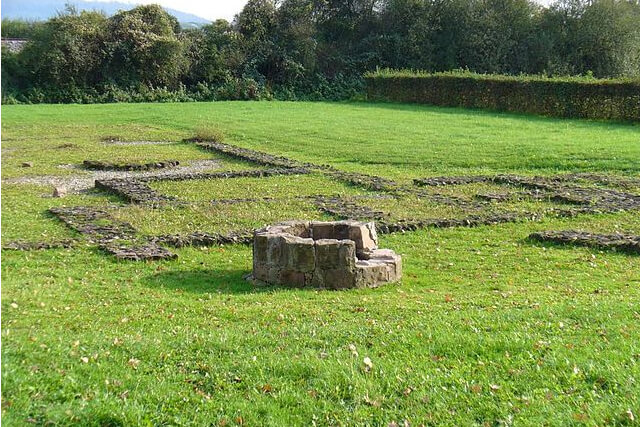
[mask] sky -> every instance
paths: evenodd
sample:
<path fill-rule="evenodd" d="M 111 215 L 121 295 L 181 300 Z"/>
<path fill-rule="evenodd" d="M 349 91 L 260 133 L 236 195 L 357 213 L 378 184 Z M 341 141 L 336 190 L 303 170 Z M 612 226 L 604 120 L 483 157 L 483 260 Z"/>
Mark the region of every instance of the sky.
<path fill-rule="evenodd" d="M 175 9 L 184 12 L 188 12 L 209 20 L 224 19 L 231 21 L 235 14 L 239 13 L 243 7 L 247 2 L 247 0 L 118 0 L 122 2 L 134 4 L 159 4 L 166 7 Z"/>
<path fill-rule="evenodd" d="M 247 2 L 247 0 L 118 0 L 123 2 L 135 4 L 149 4 L 154 3 L 181 11 L 191 13 L 206 19 L 213 21 L 217 19 L 224 19 L 231 21 L 235 14 L 239 13 L 243 7 Z M 549 4 L 550 0 L 536 0 L 542 4 Z"/>

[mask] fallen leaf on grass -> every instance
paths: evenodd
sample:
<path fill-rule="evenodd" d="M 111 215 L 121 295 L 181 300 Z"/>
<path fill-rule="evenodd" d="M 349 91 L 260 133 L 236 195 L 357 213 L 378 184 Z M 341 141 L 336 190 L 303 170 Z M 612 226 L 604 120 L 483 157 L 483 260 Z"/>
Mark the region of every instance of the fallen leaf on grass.
<path fill-rule="evenodd" d="M 140 364 L 140 360 L 139 360 L 135 358 L 131 358 L 128 360 L 128 364 L 135 369 L 137 369 L 138 365 Z"/>

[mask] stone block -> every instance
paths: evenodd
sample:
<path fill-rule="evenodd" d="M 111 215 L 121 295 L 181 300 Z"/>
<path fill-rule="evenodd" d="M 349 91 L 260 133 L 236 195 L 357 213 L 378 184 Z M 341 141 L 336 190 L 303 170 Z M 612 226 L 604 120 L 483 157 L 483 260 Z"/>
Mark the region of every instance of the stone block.
<path fill-rule="evenodd" d="M 357 287 L 375 287 L 383 283 L 400 279 L 402 272 L 401 258 L 391 250 L 377 249 L 377 237 L 373 223 L 365 223 L 349 220 L 344 221 L 324 222 L 289 221 L 261 229 L 254 234 L 254 278 L 265 282 L 293 286 L 311 286 L 328 289 L 343 289 Z"/>
<path fill-rule="evenodd" d="M 389 281 L 396 281 L 401 279 L 402 275 L 402 262 L 401 257 L 391 250 L 385 249 L 377 249 L 370 254 L 369 260 L 376 262 L 381 262 L 387 264 L 390 268 Z"/>
<path fill-rule="evenodd" d="M 266 282 L 268 282 L 274 284 L 282 284 L 282 282 L 280 282 L 280 273 L 281 269 L 278 267 L 269 267 L 268 274 Z"/>
<path fill-rule="evenodd" d="M 333 269 L 324 271 L 323 277 L 324 281 L 324 288 L 331 289 L 344 289 L 351 288 L 355 287 L 355 272 L 342 269 Z"/>
<path fill-rule="evenodd" d="M 355 243 L 351 240 L 339 240 L 338 266 L 352 271 L 355 267 L 356 259 L 356 247 Z"/>
<path fill-rule="evenodd" d="M 334 237 L 331 238 L 335 239 L 342 240 L 350 238 L 350 229 L 358 223 L 357 221 L 346 220 L 344 221 L 338 221 L 334 223 Z"/>
<path fill-rule="evenodd" d="M 387 249 L 377 249 L 372 251 L 369 255 L 369 259 L 383 259 L 394 260 L 397 256 L 393 250 Z"/>
<path fill-rule="evenodd" d="M 254 278 L 265 282 L 269 281 L 269 268 L 267 265 L 263 264 L 258 264 L 254 262 L 253 269 L 253 276 Z"/>
<path fill-rule="evenodd" d="M 396 256 L 394 263 L 389 264 L 391 268 L 390 277 L 389 276 L 389 281 L 397 281 L 401 279 L 402 277 L 402 260 L 400 256 Z"/>
<path fill-rule="evenodd" d="M 268 251 L 268 247 L 269 235 L 267 234 L 256 232 L 254 235 L 253 254 L 254 264 L 256 261 L 261 264 L 266 264 L 268 261 L 267 257 Z"/>
<path fill-rule="evenodd" d="M 286 221 L 280 224 L 284 225 L 285 231 L 283 232 L 290 234 L 294 236 L 305 238 L 311 238 L 310 221 Z"/>
<path fill-rule="evenodd" d="M 279 266 L 283 264 L 283 245 L 284 239 L 279 235 L 268 235 L 267 261 L 270 265 L 275 266 Z"/>
<path fill-rule="evenodd" d="M 284 284 L 302 287 L 306 285 L 305 277 L 305 273 L 303 272 L 292 270 L 287 269 L 287 270 L 280 270 L 279 283 Z"/>
<path fill-rule="evenodd" d="M 315 221 L 310 223 L 311 233 L 311 237 L 315 240 L 331 239 L 335 239 L 334 234 L 334 222 L 319 222 Z"/>
<path fill-rule="evenodd" d="M 288 268 L 303 272 L 310 272 L 314 270 L 315 266 L 315 247 L 313 239 L 293 236 L 284 234 L 282 238 L 284 247 L 283 252 L 286 253 L 286 263 L 284 264 Z"/>
<path fill-rule="evenodd" d="M 370 252 L 378 248 L 378 239 L 373 222 L 365 223 L 357 223 L 350 225 L 348 239 L 353 240 L 356 245 L 356 250 L 358 254 L 363 253 Z"/>
<path fill-rule="evenodd" d="M 57 198 L 61 198 L 66 196 L 67 195 L 67 191 L 66 187 L 62 186 L 56 186 L 54 188 L 52 196 Z"/>
<path fill-rule="evenodd" d="M 315 265 L 316 269 L 327 270 L 337 268 L 340 264 L 340 249 L 341 245 L 338 241 L 331 239 L 322 239 L 320 240 L 316 240 L 315 245 L 316 260 Z"/>
<path fill-rule="evenodd" d="M 389 281 L 391 267 L 387 263 L 382 263 L 363 260 L 356 263 L 356 287 L 376 287 L 385 282 Z"/>

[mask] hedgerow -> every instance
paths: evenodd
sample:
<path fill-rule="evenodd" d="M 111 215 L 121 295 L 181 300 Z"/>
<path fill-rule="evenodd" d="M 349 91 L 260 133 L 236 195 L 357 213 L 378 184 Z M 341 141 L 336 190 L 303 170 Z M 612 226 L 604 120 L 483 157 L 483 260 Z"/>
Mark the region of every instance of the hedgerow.
<path fill-rule="evenodd" d="M 535 114 L 558 117 L 623 120 L 640 121 L 640 79 L 596 79 L 588 76 L 576 77 L 513 76 L 481 74 L 466 72 L 456 72 L 434 73 L 404 70 L 379 70 L 365 75 L 367 99 L 400 102 L 420 103 L 443 106 L 490 109 L 494 110 Z"/>

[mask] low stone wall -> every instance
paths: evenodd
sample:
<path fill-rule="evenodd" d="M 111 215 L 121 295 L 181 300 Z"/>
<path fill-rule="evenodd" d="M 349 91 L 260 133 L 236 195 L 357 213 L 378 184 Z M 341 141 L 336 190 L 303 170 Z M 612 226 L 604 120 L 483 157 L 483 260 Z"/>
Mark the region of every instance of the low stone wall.
<path fill-rule="evenodd" d="M 566 230 L 564 231 L 546 231 L 533 233 L 529 235 L 529 239 L 542 242 L 549 242 L 557 244 L 564 244 L 609 249 L 636 254 L 640 254 L 640 236 L 634 235 L 616 233 L 610 234 L 598 234 L 585 231 Z"/>
<path fill-rule="evenodd" d="M 146 171 L 156 169 L 162 169 L 175 167 L 181 164 L 176 160 L 170 160 L 140 164 L 134 163 L 115 163 L 96 160 L 84 160 L 82 165 L 86 169 L 108 171 Z"/>
<path fill-rule="evenodd" d="M 354 221 L 318 222 L 290 221 L 261 229 L 254 232 L 253 253 L 253 279 L 267 283 L 299 287 L 311 287 L 334 289 L 376 287 L 384 283 L 397 281 L 401 278 L 402 270 L 401 257 L 390 250 L 378 249 L 378 241 L 374 224 Z"/>

